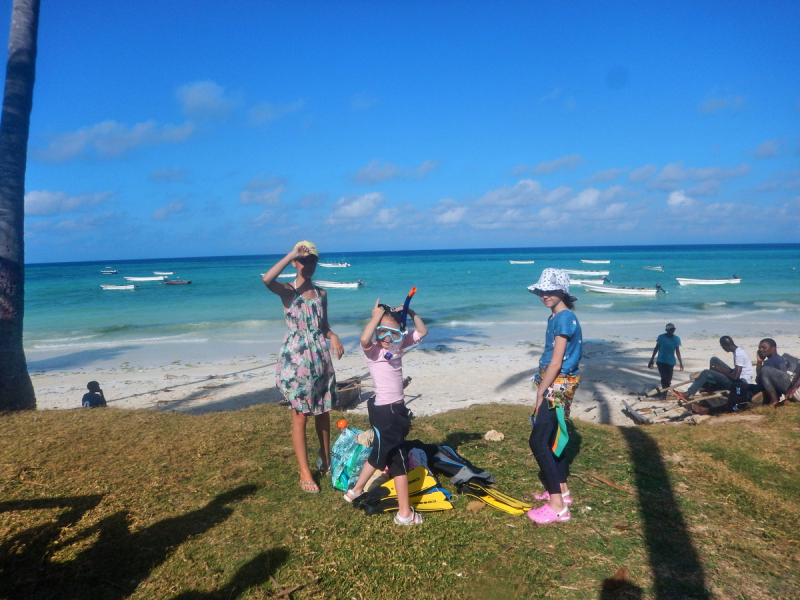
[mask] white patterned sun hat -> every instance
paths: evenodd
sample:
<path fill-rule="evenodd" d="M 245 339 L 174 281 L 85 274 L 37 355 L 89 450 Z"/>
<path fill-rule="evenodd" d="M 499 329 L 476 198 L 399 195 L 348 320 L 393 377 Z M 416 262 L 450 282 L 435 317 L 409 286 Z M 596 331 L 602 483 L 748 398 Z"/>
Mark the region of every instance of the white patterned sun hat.
<path fill-rule="evenodd" d="M 569 293 L 569 276 L 562 269 L 546 268 L 543 271 L 537 283 L 528 287 L 528 290 L 535 294 L 540 295 L 544 292 L 559 290 L 563 292 L 565 296 L 572 300 L 573 302 L 579 299 Z"/>

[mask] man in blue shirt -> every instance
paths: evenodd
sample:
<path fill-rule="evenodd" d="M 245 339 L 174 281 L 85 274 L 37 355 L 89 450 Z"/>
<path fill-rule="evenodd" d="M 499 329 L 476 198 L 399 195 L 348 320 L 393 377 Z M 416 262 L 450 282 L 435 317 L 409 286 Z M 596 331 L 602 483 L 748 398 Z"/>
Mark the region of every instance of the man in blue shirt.
<path fill-rule="evenodd" d="M 648 368 L 652 369 L 655 360 L 661 379 L 661 389 L 670 387 L 677 355 L 677 359 L 680 365 L 680 371 L 684 370 L 682 359 L 679 348 L 681 344 L 680 338 L 674 334 L 676 328 L 673 323 L 668 323 L 665 328 L 666 333 L 659 335 L 651 358 L 648 364 Z M 659 355 L 656 361 L 656 354 Z"/>
<path fill-rule="evenodd" d="M 792 381 L 790 376 L 786 369 L 786 362 L 777 352 L 776 342 L 770 338 L 764 338 L 759 344 L 756 369 L 757 373 L 756 380 L 760 391 L 763 391 L 764 405 L 778 405 L 779 397 L 784 394 L 790 389 Z"/>

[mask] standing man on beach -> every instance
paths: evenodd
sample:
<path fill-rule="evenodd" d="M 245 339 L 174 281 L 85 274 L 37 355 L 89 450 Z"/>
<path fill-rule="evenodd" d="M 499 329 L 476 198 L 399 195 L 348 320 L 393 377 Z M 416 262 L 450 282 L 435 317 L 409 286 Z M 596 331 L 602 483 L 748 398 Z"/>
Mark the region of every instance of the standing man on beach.
<path fill-rule="evenodd" d="M 674 334 L 676 328 L 674 324 L 668 323 L 665 327 L 665 333 L 658 336 L 652 356 L 648 364 L 648 368 L 653 369 L 655 360 L 661 379 L 661 389 L 670 387 L 676 362 L 676 354 L 680 367 L 680 371 L 684 370 L 682 359 L 679 348 L 681 344 L 680 338 Z M 656 360 L 656 354 L 658 354 L 658 359 Z"/>
<path fill-rule="evenodd" d="M 746 352 L 735 344 L 730 336 L 722 336 L 719 341 L 722 349 L 734 355 L 734 367 L 730 368 L 725 362 L 716 357 L 711 357 L 709 369 L 702 371 L 689 388 L 684 398 L 688 399 L 705 387 L 714 387 L 718 389 L 730 390 L 737 381 L 748 385 L 753 379 L 753 370 L 751 362 Z"/>

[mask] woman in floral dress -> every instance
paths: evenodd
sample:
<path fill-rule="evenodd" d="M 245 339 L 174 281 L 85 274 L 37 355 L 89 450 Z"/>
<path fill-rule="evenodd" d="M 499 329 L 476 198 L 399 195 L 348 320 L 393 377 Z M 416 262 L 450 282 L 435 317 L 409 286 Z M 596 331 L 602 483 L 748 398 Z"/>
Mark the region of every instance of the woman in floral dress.
<path fill-rule="evenodd" d="M 327 318 L 327 296 L 325 291 L 314 286 L 311 280 L 316 268 L 319 256 L 316 246 L 308 241 L 301 241 L 263 276 L 263 283 L 282 300 L 289 331 L 284 340 L 277 366 L 276 383 L 293 409 L 292 440 L 299 467 L 301 489 L 309 493 L 319 493 L 319 488 L 312 477 L 307 456 L 306 425 L 308 416 L 313 416 L 320 446 L 321 474 L 328 474 L 330 470 L 330 410 L 337 400 L 335 375 L 331 357 L 331 349 L 340 359 L 345 351 L 338 336 L 330 329 Z M 276 281 L 277 277 L 290 264 L 297 269 L 297 276 L 291 284 Z"/>

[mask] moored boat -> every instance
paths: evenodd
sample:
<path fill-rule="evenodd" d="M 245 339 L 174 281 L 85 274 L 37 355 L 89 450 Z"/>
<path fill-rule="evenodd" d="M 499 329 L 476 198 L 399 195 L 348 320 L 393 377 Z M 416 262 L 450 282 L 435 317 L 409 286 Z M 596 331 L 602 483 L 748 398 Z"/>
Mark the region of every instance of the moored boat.
<path fill-rule="evenodd" d="M 512 264 L 534 264 L 535 262 L 534 260 L 526 261 L 520 261 L 510 260 L 509 263 Z"/>
<path fill-rule="evenodd" d="M 139 287 L 133 284 L 129 284 L 127 285 L 101 285 L 100 287 L 104 290 L 133 290 Z"/>
<path fill-rule="evenodd" d="M 643 269 L 658 271 L 663 272 L 664 270 L 664 266 L 644 266 Z"/>
<path fill-rule="evenodd" d="M 667 292 L 658 284 L 652 288 L 616 286 L 603 285 L 584 283 L 583 285 L 584 289 L 589 291 L 603 293 L 622 295 L 655 296 L 660 291 Z"/>
<path fill-rule="evenodd" d="M 118 274 L 118 271 L 113 269 L 103 269 L 105 270 L 101 270 L 101 274 Z"/>
<path fill-rule="evenodd" d="M 336 263 L 318 262 L 317 266 L 321 267 L 332 268 L 343 268 L 351 266 L 349 263 L 344 262 Z"/>
<path fill-rule="evenodd" d="M 364 286 L 366 284 L 360 279 L 355 282 L 337 282 L 314 280 L 313 283 L 317 286 L 321 288 L 328 289 L 356 289 Z"/>
<path fill-rule="evenodd" d="M 166 279 L 166 276 L 161 276 L 145 277 L 124 277 L 128 281 L 162 281 Z"/>
<path fill-rule="evenodd" d="M 737 284 L 741 282 L 741 278 L 717 279 L 703 279 L 681 278 L 676 278 L 676 279 L 680 285 L 712 285 L 733 284 Z"/>
<path fill-rule="evenodd" d="M 184 285 L 191 284 L 191 280 L 167 280 L 163 282 L 168 285 Z"/>
<path fill-rule="evenodd" d="M 172 275 L 175 273 L 173 272 L 159 272 L 153 271 L 153 274 L 156 275 L 163 275 L 165 276 Z"/>
<path fill-rule="evenodd" d="M 563 271 L 569 275 L 579 275 L 596 276 L 600 276 L 609 275 L 611 271 L 605 270 L 577 270 L 563 269 Z"/>
<path fill-rule="evenodd" d="M 576 279 L 570 278 L 570 285 L 579 285 L 590 284 L 603 285 L 607 281 L 611 281 L 604 278 L 600 279 Z"/>
<path fill-rule="evenodd" d="M 581 263 L 594 264 L 609 264 L 611 260 L 599 260 L 581 259 L 580 261 Z"/>

